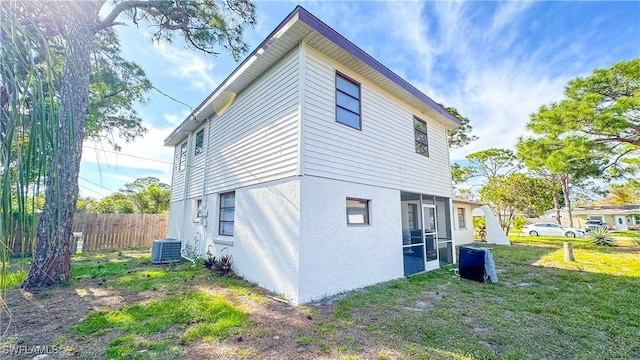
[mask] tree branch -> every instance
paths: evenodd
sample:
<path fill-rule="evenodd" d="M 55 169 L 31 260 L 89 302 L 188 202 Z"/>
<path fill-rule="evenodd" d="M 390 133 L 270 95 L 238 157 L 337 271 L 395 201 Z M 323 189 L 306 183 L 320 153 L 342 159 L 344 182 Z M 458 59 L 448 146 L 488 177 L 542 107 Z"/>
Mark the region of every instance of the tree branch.
<path fill-rule="evenodd" d="M 133 0 L 120 3 L 114 7 L 110 13 L 101 21 L 96 24 L 93 28 L 94 34 L 104 29 L 112 26 L 116 24 L 121 24 L 115 22 L 119 15 L 128 10 L 134 9 L 138 9 L 138 8 L 147 10 L 155 8 L 155 4 L 148 1 L 138 1 Z"/>

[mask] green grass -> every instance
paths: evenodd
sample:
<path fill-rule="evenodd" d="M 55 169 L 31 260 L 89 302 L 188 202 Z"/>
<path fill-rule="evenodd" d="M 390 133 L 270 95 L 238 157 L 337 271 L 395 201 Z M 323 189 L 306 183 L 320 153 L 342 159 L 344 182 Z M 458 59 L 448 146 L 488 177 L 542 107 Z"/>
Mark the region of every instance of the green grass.
<path fill-rule="evenodd" d="M 177 358 L 179 351 L 178 341 L 152 342 L 135 338 L 173 330 L 182 333 L 182 339 L 187 343 L 200 339 L 207 341 L 226 338 L 227 336 L 240 330 L 246 324 L 246 315 L 243 310 L 231 303 L 223 295 L 212 295 L 200 292 L 190 292 L 183 295 L 166 297 L 143 304 L 132 305 L 119 310 L 91 312 L 82 322 L 70 328 L 71 334 L 90 336 L 103 336 L 116 331 L 124 335 L 117 338 L 110 343 L 106 351 L 106 358 L 117 359 Z"/>
<path fill-rule="evenodd" d="M 141 340 L 134 340 L 134 335 L 126 335 L 128 336 L 119 337 L 112 341 L 109 345 L 104 356 L 108 359 L 121 360 L 137 360 L 158 358 L 161 359 L 178 359 L 179 349 L 168 341 L 162 342 L 152 342 Z"/>
<path fill-rule="evenodd" d="M 509 247 L 493 247 L 494 257 L 499 271 L 499 284 L 483 284 L 455 278 L 446 268 L 367 288 L 364 292 L 354 293 L 338 301 L 333 314 L 333 322 L 339 328 L 357 328 L 370 334 L 376 343 L 401 350 L 405 357 L 419 359 L 495 359 L 582 358 L 587 359 L 610 358 L 635 358 L 640 352 L 640 253 L 595 247 L 583 239 L 571 239 L 575 247 L 576 263 L 565 263 L 562 258 L 562 243 L 568 239 L 523 237 L 521 241 Z"/>
<path fill-rule="evenodd" d="M 87 337 L 117 336 L 107 347 L 105 357 L 111 359 L 177 359 L 182 345 L 198 340 L 209 341 L 223 339 L 230 335 L 239 331 L 246 325 L 246 315 L 243 309 L 234 304 L 222 295 L 212 295 L 189 287 L 189 281 L 206 279 L 207 271 L 200 265 L 187 262 L 178 263 L 173 266 L 165 265 L 150 265 L 148 254 L 125 252 L 108 253 L 73 256 L 72 273 L 75 285 L 82 286 L 85 279 L 97 279 L 103 287 L 117 291 L 134 294 L 149 290 L 165 292 L 163 296 L 153 300 L 128 306 L 118 310 L 94 311 L 85 316 L 84 320 L 71 328 L 70 333 L 80 339 Z M 221 279 L 213 278 L 210 282 L 236 287 L 236 292 L 245 294 L 242 290 L 242 285 L 247 283 L 238 278 Z M 149 341 L 149 336 L 168 333 L 177 335 L 166 341 Z"/>
<path fill-rule="evenodd" d="M 307 327 L 296 328 L 292 334 L 294 346 L 301 347 L 311 356 L 337 358 L 385 358 L 436 359 L 628 359 L 640 356 L 640 250 L 619 245 L 608 247 L 595 246 L 585 238 L 574 238 L 510 236 L 513 245 L 508 247 L 477 244 L 492 247 L 500 282 L 496 284 L 484 284 L 458 279 L 450 270 L 453 266 L 369 287 L 334 301 L 333 308 L 307 306 L 278 310 L 278 315 L 291 318 L 313 316 Z M 233 356 L 258 357 L 265 355 L 250 348 L 233 347 L 235 334 L 266 340 L 278 333 L 277 329 L 260 326 L 264 312 L 253 318 L 238 302 L 248 303 L 252 314 L 263 305 L 268 313 L 272 311 L 270 300 L 256 290 L 256 286 L 234 276 L 216 277 L 199 265 L 180 263 L 173 267 L 150 265 L 148 254 L 123 252 L 74 256 L 72 264 L 73 280 L 71 285 L 83 289 L 100 286 L 130 301 L 127 307 L 90 312 L 60 340 L 67 346 L 104 338 L 99 355 L 111 359 L 175 359 L 200 342 L 224 342 Z M 574 246 L 575 263 L 563 261 L 562 243 L 570 240 Z M 141 300 L 133 300 L 141 293 L 149 290 L 156 292 L 140 296 Z"/>
<path fill-rule="evenodd" d="M 615 230 L 611 232 L 611 235 L 615 237 L 640 237 L 640 231 L 633 231 L 629 230 L 623 231 L 615 231 Z"/>
<path fill-rule="evenodd" d="M 22 283 L 26 277 L 26 272 L 22 272 L 17 272 L 9 273 L 4 277 L 4 281 L 0 290 L 4 291 L 4 290 L 15 287 Z"/>
<path fill-rule="evenodd" d="M 190 292 L 180 296 L 167 297 L 144 304 L 138 304 L 126 307 L 120 310 L 94 312 L 89 314 L 84 321 L 71 328 L 71 333 L 84 334 L 97 334 L 114 329 L 137 334 L 151 334 L 165 330 L 174 325 L 181 324 L 191 324 L 206 323 L 216 327 L 216 337 L 224 337 L 235 327 L 243 324 L 245 317 L 243 311 L 227 301 L 223 295 L 211 295 L 200 292 Z M 198 337 L 191 334 L 191 338 Z"/>

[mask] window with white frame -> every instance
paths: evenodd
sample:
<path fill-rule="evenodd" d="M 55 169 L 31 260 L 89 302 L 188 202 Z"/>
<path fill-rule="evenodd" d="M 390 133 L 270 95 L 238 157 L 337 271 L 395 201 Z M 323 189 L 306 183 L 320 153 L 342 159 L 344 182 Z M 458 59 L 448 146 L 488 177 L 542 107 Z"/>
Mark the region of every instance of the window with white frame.
<path fill-rule="evenodd" d="M 234 236 L 234 227 L 235 205 L 235 192 L 220 193 L 219 223 L 219 235 Z"/>
<path fill-rule="evenodd" d="M 185 166 L 186 168 L 187 150 L 188 150 L 187 146 L 187 142 L 186 141 L 181 145 L 180 149 L 179 158 L 179 170 L 184 170 Z"/>
<path fill-rule="evenodd" d="M 350 198 L 346 198 L 346 207 L 347 225 L 369 225 L 370 218 L 369 215 L 369 200 L 364 199 Z"/>

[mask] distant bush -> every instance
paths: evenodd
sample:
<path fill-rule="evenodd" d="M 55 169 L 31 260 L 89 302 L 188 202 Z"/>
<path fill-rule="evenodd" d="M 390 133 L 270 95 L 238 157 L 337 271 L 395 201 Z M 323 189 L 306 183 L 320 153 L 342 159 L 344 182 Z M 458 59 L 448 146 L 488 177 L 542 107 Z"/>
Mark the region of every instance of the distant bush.
<path fill-rule="evenodd" d="M 485 218 L 482 216 L 474 216 L 473 219 L 474 234 L 474 238 L 480 240 L 485 241 L 486 239 L 486 231 Z"/>
<path fill-rule="evenodd" d="M 522 216 L 516 215 L 513 218 L 512 222 L 512 226 L 513 230 L 517 232 L 517 233 L 521 233 L 524 226 L 526 222 L 524 218 Z"/>

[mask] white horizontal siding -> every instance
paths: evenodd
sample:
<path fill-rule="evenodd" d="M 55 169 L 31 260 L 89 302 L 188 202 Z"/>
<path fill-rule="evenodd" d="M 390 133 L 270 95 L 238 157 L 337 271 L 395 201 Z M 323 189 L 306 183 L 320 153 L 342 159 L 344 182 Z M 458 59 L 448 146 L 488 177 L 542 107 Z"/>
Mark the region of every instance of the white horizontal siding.
<path fill-rule="evenodd" d="M 206 151 L 206 147 L 209 142 L 210 135 L 208 130 L 209 128 L 209 122 L 207 121 L 191 134 L 191 142 L 189 146 L 189 152 L 190 162 L 187 170 L 189 171 L 188 179 L 187 198 L 200 197 L 202 196 L 204 176 L 205 176 L 205 165 L 207 153 Z M 197 133 L 202 130 L 204 131 L 204 139 L 202 152 L 196 155 L 195 152 L 195 138 Z"/>
<path fill-rule="evenodd" d="M 193 190 L 197 194 L 202 183 L 206 178 L 206 193 L 213 193 L 297 175 L 299 110 L 298 71 L 298 51 L 294 49 L 240 94 L 222 115 L 211 120 L 208 137 L 205 146 L 209 146 L 205 175 L 204 171 L 193 177 Z"/>
<path fill-rule="evenodd" d="M 182 200 L 184 196 L 184 187 L 186 170 L 179 170 L 180 151 L 182 143 L 174 148 L 174 156 L 172 177 L 171 188 L 171 194 L 170 201 L 173 202 Z"/>
<path fill-rule="evenodd" d="M 446 141 L 446 128 L 366 80 L 358 74 L 342 66 L 313 49 L 307 48 L 305 75 L 303 147 L 303 162 L 304 174 L 373 185 L 450 197 L 451 187 L 448 147 Z M 361 99 L 362 131 L 350 128 L 335 121 L 335 69 L 361 83 Z M 413 118 L 414 114 L 427 122 L 430 157 L 426 157 L 415 153 Z"/>

